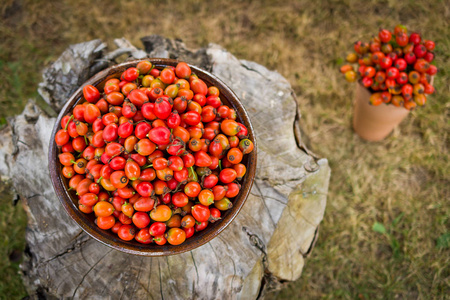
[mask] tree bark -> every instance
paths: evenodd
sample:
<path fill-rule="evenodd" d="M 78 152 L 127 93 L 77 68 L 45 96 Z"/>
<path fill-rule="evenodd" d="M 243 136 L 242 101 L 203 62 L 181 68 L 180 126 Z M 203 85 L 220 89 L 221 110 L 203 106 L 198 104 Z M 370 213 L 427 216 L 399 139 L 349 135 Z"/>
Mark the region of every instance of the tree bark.
<path fill-rule="evenodd" d="M 314 245 L 325 209 L 330 171 L 327 160 L 318 158 L 307 150 L 300 135 L 299 122 L 300 116 L 294 94 L 287 80 L 279 74 L 253 62 L 238 59 L 224 49 L 212 44 L 205 48 L 193 51 L 187 48 L 182 42 L 157 36 L 149 36 L 142 39 L 148 57 L 176 58 L 201 67 L 213 73 L 231 87 L 241 100 L 250 115 L 258 145 L 258 168 L 252 191 L 239 215 L 225 231 L 210 242 L 192 251 L 174 256 L 154 258 L 132 256 L 104 246 L 86 235 L 65 212 L 53 190 L 48 171 L 47 155 L 50 136 L 55 120 L 30 100 L 22 114 L 10 120 L 9 125 L 0 132 L 0 170 L 3 180 L 11 179 L 28 215 L 28 225 L 26 233 L 27 247 L 22 267 L 24 283 L 31 297 L 61 298 L 116 299 L 250 299 L 263 298 L 268 291 L 281 288 L 285 282 L 298 279 L 301 274 L 304 264 Z M 99 40 L 72 45 L 44 72 L 43 81 L 39 86 L 39 92 L 52 109 L 58 111 L 70 94 L 90 76 L 113 63 L 116 57 L 125 53 L 132 58 L 142 58 L 144 51 L 138 49 L 124 39 L 116 40 L 117 49 L 106 54 L 106 45 Z"/>

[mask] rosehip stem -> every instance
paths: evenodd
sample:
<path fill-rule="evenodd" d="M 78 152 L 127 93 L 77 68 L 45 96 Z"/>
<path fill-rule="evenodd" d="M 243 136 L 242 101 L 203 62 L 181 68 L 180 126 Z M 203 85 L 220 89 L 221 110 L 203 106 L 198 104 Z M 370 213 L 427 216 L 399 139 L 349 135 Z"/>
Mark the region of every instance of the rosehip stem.
<path fill-rule="evenodd" d="M 198 182 L 198 178 L 197 174 L 194 169 L 193 166 L 189 167 L 188 169 L 190 181 L 193 181 Z"/>
<path fill-rule="evenodd" d="M 108 163 L 111 162 L 112 159 L 120 155 L 124 152 L 124 150 L 120 150 L 122 151 L 112 156 L 108 161 Z"/>
<path fill-rule="evenodd" d="M 149 197 L 155 201 L 155 210 L 156 208 L 157 205 L 156 204 L 158 200 L 158 199 L 155 194 L 153 194 Z"/>
<path fill-rule="evenodd" d="M 142 120 L 137 122 L 133 125 L 136 125 L 144 122 L 145 123 L 150 124 L 148 125 L 152 125 L 152 122 L 150 122 L 146 120 Z"/>
<path fill-rule="evenodd" d="M 65 126 L 64 130 L 66 130 L 67 131 L 69 123 L 73 120 L 74 116 L 72 115 L 69 119 Z"/>
<path fill-rule="evenodd" d="M 181 181 L 183 182 L 179 182 L 176 187 L 174 191 L 172 191 L 173 194 L 179 191 L 181 186 L 186 183 L 184 182 L 186 181 Z"/>

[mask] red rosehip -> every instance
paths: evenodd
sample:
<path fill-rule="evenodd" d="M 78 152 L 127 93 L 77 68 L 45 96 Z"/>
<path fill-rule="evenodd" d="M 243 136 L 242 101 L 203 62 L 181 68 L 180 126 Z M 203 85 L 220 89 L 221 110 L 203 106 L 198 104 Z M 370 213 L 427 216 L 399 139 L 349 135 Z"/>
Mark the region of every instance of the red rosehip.
<path fill-rule="evenodd" d="M 412 52 L 413 52 L 414 48 L 414 44 L 413 43 L 409 43 L 409 44 L 402 48 L 402 52 L 405 54 Z"/>
<path fill-rule="evenodd" d="M 398 33 L 400 34 L 396 35 L 396 40 L 397 44 L 401 47 L 403 47 L 407 45 L 409 41 L 408 37 L 406 33 Z"/>
<path fill-rule="evenodd" d="M 379 64 L 381 60 L 385 57 L 384 53 L 383 53 L 379 51 L 372 54 L 372 60 L 375 64 Z"/>
<path fill-rule="evenodd" d="M 394 67 L 390 67 L 389 70 L 388 68 L 386 74 L 388 78 L 393 79 L 397 78 L 399 75 L 399 71 L 398 69 Z"/>
<path fill-rule="evenodd" d="M 371 105 L 376 106 L 377 106 L 383 103 L 382 96 L 381 98 L 381 93 L 374 93 L 371 95 L 369 100 Z"/>
<path fill-rule="evenodd" d="M 386 87 L 389 89 L 391 89 L 395 87 L 396 85 L 396 80 L 394 79 L 389 79 L 389 78 L 385 80 Z"/>
<path fill-rule="evenodd" d="M 415 45 L 414 50 L 415 51 L 413 51 L 417 58 L 421 58 L 425 56 L 427 52 L 427 51 L 424 45 L 418 44 L 420 45 Z"/>
<path fill-rule="evenodd" d="M 86 100 L 87 101 L 91 103 L 96 103 L 99 98 L 100 98 L 100 94 L 97 88 L 92 85 L 87 85 L 83 87 L 83 95 Z"/>
<path fill-rule="evenodd" d="M 354 46 L 355 51 L 360 54 L 364 54 L 368 52 L 369 50 L 369 45 L 366 43 L 359 41 L 355 43 Z"/>
<path fill-rule="evenodd" d="M 359 74 L 362 75 L 363 75 L 366 67 L 365 65 L 360 65 L 358 69 Z"/>
<path fill-rule="evenodd" d="M 383 30 L 380 30 L 378 35 L 380 39 L 380 41 L 384 43 L 388 43 L 391 40 L 392 36 L 391 32 L 385 29 L 381 29 Z"/>
<path fill-rule="evenodd" d="M 410 52 L 410 53 L 405 54 L 404 58 L 407 63 L 411 65 L 415 63 L 416 61 L 416 57 L 414 53 Z"/>
<path fill-rule="evenodd" d="M 389 57 L 385 57 L 380 61 L 380 65 L 383 69 L 387 69 L 391 67 L 392 66 L 392 62 L 393 62 L 391 58 Z"/>
<path fill-rule="evenodd" d="M 389 103 L 391 101 L 392 95 L 392 94 L 387 91 L 381 93 L 381 98 L 384 103 Z"/>
<path fill-rule="evenodd" d="M 412 99 L 413 93 L 413 86 L 410 84 L 406 84 L 402 87 L 401 91 L 402 95 L 403 95 L 404 99 L 408 101 Z"/>
<path fill-rule="evenodd" d="M 432 76 L 436 74 L 438 71 L 437 67 L 433 65 L 430 65 L 429 68 L 426 73 Z"/>
<path fill-rule="evenodd" d="M 131 67 L 130 67 L 122 73 L 122 76 L 124 80 L 131 82 L 137 79 L 139 75 L 139 71 L 137 68 Z"/>
<path fill-rule="evenodd" d="M 373 79 L 369 77 L 364 77 L 361 82 L 362 82 L 363 86 L 367 88 L 371 86 L 373 83 Z"/>
<path fill-rule="evenodd" d="M 400 72 L 399 75 L 396 80 L 398 84 L 403 85 L 407 83 L 408 81 L 408 74 L 405 72 Z"/>
<path fill-rule="evenodd" d="M 389 53 L 387 56 L 388 57 L 392 59 L 392 61 L 396 61 L 398 59 L 398 55 L 395 51 L 394 49 L 394 51 Z"/>
<path fill-rule="evenodd" d="M 381 83 L 385 81 L 386 77 L 386 75 L 384 71 L 378 71 L 375 76 L 375 78 L 376 82 Z"/>
<path fill-rule="evenodd" d="M 407 62 L 402 58 L 400 58 L 396 60 L 394 66 L 396 68 L 400 71 L 404 71 L 405 70 L 407 66 Z"/>
<path fill-rule="evenodd" d="M 361 41 L 358 41 L 354 43 L 354 48 L 355 52 L 359 53 L 360 55 L 361 53 L 360 51 Z"/>
<path fill-rule="evenodd" d="M 427 94 L 433 94 L 435 90 L 434 87 L 430 84 L 426 84 L 425 86 L 424 93 Z"/>
<path fill-rule="evenodd" d="M 370 52 L 374 53 L 377 52 L 381 51 L 381 46 L 380 42 L 371 42 L 370 45 Z"/>
<path fill-rule="evenodd" d="M 428 62 L 432 62 L 434 58 L 434 54 L 431 52 L 427 52 L 424 57 L 424 59 Z"/>
<path fill-rule="evenodd" d="M 409 38 L 409 42 L 415 44 L 415 45 L 420 44 L 421 40 L 421 36 L 417 33 L 412 33 Z"/>
<path fill-rule="evenodd" d="M 435 43 L 433 41 L 429 40 L 424 40 L 424 44 L 425 48 L 429 51 L 433 51 L 435 47 Z"/>
<path fill-rule="evenodd" d="M 375 76 L 376 72 L 375 68 L 368 66 L 370 67 L 366 67 L 364 72 L 364 76 L 366 77 L 370 77 L 371 78 Z"/>
<path fill-rule="evenodd" d="M 430 67 L 430 64 L 424 59 L 418 59 L 414 65 L 414 69 L 419 72 L 423 73 L 427 71 Z"/>
<path fill-rule="evenodd" d="M 414 110 L 417 105 L 414 101 L 405 101 L 404 104 L 404 108 L 408 110 Z"/>

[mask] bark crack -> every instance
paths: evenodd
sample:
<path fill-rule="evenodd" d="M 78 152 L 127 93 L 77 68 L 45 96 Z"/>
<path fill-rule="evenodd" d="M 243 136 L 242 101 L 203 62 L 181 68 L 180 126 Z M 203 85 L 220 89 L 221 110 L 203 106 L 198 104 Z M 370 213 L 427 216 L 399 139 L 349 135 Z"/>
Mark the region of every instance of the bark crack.
<path fill-rule="evenodd" d="M 293 130 L 295 139 L 297 146 L 316 161 L 320 159 L 320 157 L 310 150 L 308 148 L 305 144 L 302 139 L 302 133 L 299 122 L 300 122 L 301 115 L 299 111 L 298 104 L 298 100 L 296 95 L 294 91 L 291 89 L 291 94 L 294 99 L 294 100 L 296 107 L 296 112 L 293 125 Z"/>
<path fill-rule="evenodd" d="M 240 61 L 240 65 L 246 69 L 250 71 L 254 72 L 258 74 L 265 79 L 270 82 L 272 81 L 272 80 L 261 73 L 257 70 L 250 67 L 241 62 Z"/>
<path fill-rule="evenodd" d="M 151 294 L 150 292 L 150 285 L 152 272 L 152 268 L 153 258 L 150 258 L 150 262 L 149 275 L 147 288 L 147 292 L 149 296 L 150 296 L 152 300 L 153 298 L 152 292 Z"/>
<path fill-rule="evenodd" d="M 58 292 L 61 285 L 65 283 L 66 283 L 66 279 L 70 276 L 66 276 L 59 282 L 60 283 L 56 286 L 55 291 Z"/>
<path fill-rule="evenodd" d="M 261 191 L 259 185 L 255 179 L 254 184 L 254 185 L 258 191 L 261 197 L 261 199 L 267 211 L 271 221 L 272 221 L 272 223 L 276 228 L 276 223 L 274 221 L 265 201 L 265 197 Z"/>
<path fill-rule="evenodd" d="M 218 267 L 220 265 L 219 260 L 219 259 L 216 252 L 215 253 L 214 246 L 213 248 L 210 242 L 207 244 L 211 247 L 212 251 L 214 254 L 216 258 L 217 263 Z"/>
<path fill-rule="evenodd" d="M 80 230 L 79 233 L 74 236 L 70 241 L 71 242 L 75 240 L 82 235 L 84 231 L 82 230 Z"/>
<path fill-rule="evenodd" d="M 234 260 L 230 257 L 231 262 L 232 260 L 233 266 L 233 277 L 231 283 L 231 288 L 232 286 L 234 281 L 234 277 L 237 275 L 236 270 L 236 266 Z M 224 239 L 219 236 L 219 238 L 224 244 L 225 245 L 226 245 L 228 249 L 229 247 L 229 245 L 225 242 L 227 241 L 222 240 Z"/>
<path fill-rule="evenodd" d="M 305 175 L 304 175 L 299 178 L 295 178 L 285 179 L 280 181 L 271 179 L 272 178 L 266 177 L 256 176 L 256 180 L 257 179 L 264 181 L 270 182 L 271 185 L 274 186 L 284 185 L 289 182 L 295 182 L 300 181 L 306 177 Z M 271 168 L 271 166 L 263 166 L 266 168 Z M 263 168 L 262 166 L 261 168 Z"/>
<path fill-rule="evenodd" d="M 196 273 L 197 279 L 197 283 L 199 283 L 199 276 L 197 267 L 192 251 L 190 251 L 191 256 L 193 261 Z"/>
<path fill-rule="evenodd" d="M 90 268 L 83 276 L 81 280 L 75 289 L 73 293 L 72 298 L 74 298 L 76 294 L 77 291 L 83 282 L 84 280 L 91 271 L 104 259 L 107 255 L 113 251 L 113 249 L 112 249 L 109 251 L 103 256 L 91 267 Z"/>
<path fill-rule="evenodd" d="M 301 251 L 302 256 L 305 258 L 309 257 L 312 252 L 312 251 L 314 248 L 319 236 L 320 227 L 320 223 L 316 228 L 314 235 L 313 240 L 310 245 L 306 253 L 302 253 Z"/>
<path fill-rule="evenodd" d="M 173 278 L 171 273 L 169 261 L 168 256 L 164 257 L 166 258 L 168 271 L 170 279 L 171 278 Z M 175 287 L 176 294 L 180 295 L 181 294 L 177 284 L 172 285 L 174 284 L 171 285 Z"/>
<path fill-rule="evenodd" d="M 274 197 L 269 196 L 265 196 L 265 198 L 270 199 L 271 199 L 280 203 L 281 204 L 286 205 L 288 204 Z"/>
<path fill-rule="evenodd" d="M 247 227 L 242 227 L 243 230 L 248 236 L 251 244 L 262 252 L 263 256 L 262 257 L 262 262 L 264 270 L 264 274 L 261 283 L 260 289 L 256 298 L 257 299 L 262 299 L 267 292 L 280 289 L 285 282 L 274 275 L 269 271 L 267 254 L 265 245 L 263 241 L 259 237 L 259 236 L 251 232 Z"/>
<path fill-rule="evenodd" d="M 234 272 L 231 283 L 231 288 L 233 288 L 233 286 L 234 280 L 237 274 L 236 269 L 236 265 L 234 260 L 232 258 L 231 260 L 233 264 L 233 274 Z"/>
<path fill-rule="evenodd" d="M 164 298 L 162 288 L 162 275 L 160 261 L 158 260 L 159 271 L 160 279 L 159 277 L 160 281 L 160 292 L 162 300 L 164 300 Z"/>
<path fill-rule="evenodd" d="M 318 226 L 314 224 L 306 218 L 303 214 L 299 213 L 298 213 L 300 218 L 301 218 L 307 223 L 313 227 L 317 227 Z M 298 220 L 299 218 L 294 216 L 289 208 L 290 207 L 285 208 L 288 209 L 288 212 L 292 219 L 293 218 L 294 220 Z"/>
<path fill-rule="evenodd" d="M 36 197 L 43 196 L 40 194 L 36 194 L 26 197 L 27 200 L 29 200 Z"/>
<path fill-rule="evenodd" d="M 267 258 L 266 247 L 263 241 L 255 234 L 251 232 L 248 228 L 244 226 L 242 229 L 247 235 L 249 238 L 250 244 L 258 249 L 262 252 L 263 256 L 263 265 L 265 269 L 267 266 Z"/>
<path fill-rule="evenodd" d="M 64 255 L 73 251 L 77 248 L 82 248 L 83 245 L 90 240 L 90 238 L 86 238 L 88 239 L 77 242 L 73 243 L 72 245 L 68 247 L 63 251 L 44 261 L 39 264 L 38 266 L 39 268 L 42 264 L 46 264 Z M 77 239 L 83 232 L 81 232 L 75 236 L 72 240 L 72 241 Z"/>
<path fill-rule="evenodd" d="M 80 250 L 80 255 L 81 255 L 84 262 L 89 266 L 90 266 L 90 265 L 86 259 L 86 257 L 84 255 L 83 247 L 81 247 Z"/>
<path fill-rule="evenodd" d="M 120 299 L 118 300 L 121 300 L 127 287 L 126 283 L 125 285 L 124 283 L 124 287 L 120 296 Z M 130 258 L 130 254 L 128 257 L 127 255 L 127 258 L 124 263 L 124 266 L 127 266 L 127 264 Z M 129 279 L 129 276 L 126 276 L 127 279 Z"/>
<path fill-rule="evenodd" d="M 144 259 L 144 257 L 142 257 L 139 265 L 139 271 L 135 281 L 133 289 L 133 293 L 132 293 L 130 298 L 133 299 L 133 297 L 136 291 L 136 288 L 138 280 L 139 280 L 142 269 L 142 263 Z M 119 299 L 122 299 L 122 295 L 121 298 Z"/>

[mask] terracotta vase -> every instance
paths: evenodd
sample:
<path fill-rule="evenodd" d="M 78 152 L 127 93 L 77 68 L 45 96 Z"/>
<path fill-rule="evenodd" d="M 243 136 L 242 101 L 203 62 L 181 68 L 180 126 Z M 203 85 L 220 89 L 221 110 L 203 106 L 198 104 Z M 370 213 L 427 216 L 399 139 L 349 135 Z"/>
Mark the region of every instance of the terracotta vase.
<path fill-rule="evenodd" d="M 394 128 L 409 114 L 409 110 L 402 107 L 398 107 L 391 105 L 382 104 L 378 106 L 371 106 L 369 100 L 371 92 L 359 83 L 357 85 L 354 103 L 353 128 L 358 135 L 362 138 L 369 141 L 378 141 L 382 140 L 391 133 Z"/>

